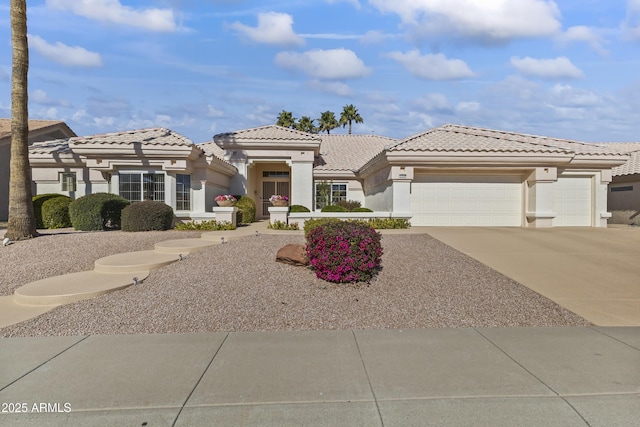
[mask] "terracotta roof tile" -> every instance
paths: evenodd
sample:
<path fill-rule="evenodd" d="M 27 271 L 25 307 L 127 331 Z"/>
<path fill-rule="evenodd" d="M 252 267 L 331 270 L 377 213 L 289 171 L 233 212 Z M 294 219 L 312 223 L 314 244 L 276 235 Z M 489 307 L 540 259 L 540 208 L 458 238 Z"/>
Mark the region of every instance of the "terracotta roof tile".
<path fill-rule="evenodd" d="M 398 140 L 386 137 L 375 135 L 358 135 L 352 134 L 330 135 L 321 135 L 322 141 L 320 147 L 320 154 L 315 163 L 315 169 L 320 170 L 344 170 L 355 171 L 359 169 L 374 156 L 382 152 L 385 148 L 398 142 Z"/>
<path fill-rule="evenodd" d="M 220 160 L 224 160 L 225 150 L 220 147 L 214 142 L 207 142 L 203 143 L 200 143 L 195 146 L 202 149 L 205 153 L 205 154 L 214 156 L 220 159 Z"/>
<path fill-rule="evenodd" d="M 30 119 L 28 123 L 30 131 L 38 130 L 62 124 L 67 128 L 65 122 L 56 120 L 48 120 Z M 0 139 L 7 137 L 11 134 L 11 118 L 0 118 Z"/>
<path fill-rule="evenodd" d="M 187 146 L 194 145 L 191 140 L 171 130 L 164 128 L 150 128 L 137 130 L 103 134 L 84 137 L 74 137 L 69 139 L 71 146 L 78 145 L 101 144 L 106 144 L 123 145 L 135 143 L 140 143 L 152 145 L 177 146 Z"/>
<path fill-rule="evenodd" d="M 315 134 L 311 134 L 275 125 L 268 125 L 254 128 L 225 133 L 218 134 L 214 136 L 214 141 L 220 143 L 252 141 L 276 141 L 280 142 L 293 141 L 320 141 L 320 137 Z"/>
<path fill-rule="evenodd" d="M 445 125 L 405 139 L 392 148 L 391 151 L 455 151 L 472 152 L 476 151 L 483 152 L 531 152 L 554 153 L 572 153 L 590 155 L 618 155 L 618 154 L 600 145 L 547 137 L 455 125 Z"/>
<path fill-rule="evenodd" d="M 69 146 L 68 140 L 62 139 L 64 140 L 58 140 L 42 142 L 33 143 L 29 148 L 29 154 L 52 154 L 71 153 Z"/>

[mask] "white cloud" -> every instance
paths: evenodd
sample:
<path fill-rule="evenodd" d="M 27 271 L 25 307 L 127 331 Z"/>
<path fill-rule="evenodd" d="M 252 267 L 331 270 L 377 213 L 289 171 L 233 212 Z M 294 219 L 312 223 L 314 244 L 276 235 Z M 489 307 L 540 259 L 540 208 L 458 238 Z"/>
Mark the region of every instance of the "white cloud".
<path fill-rule="evenodd" d="M 554 104 L 566 107 L 591 107 L 600 104 L 602 101 L 601 97 L 593 92 L 577 88 L 567 85 L 555 84 L 550 91 L 550 99 Z"/>
<path fill-rule="evenodd" d="M 452 108 L 451 104 L 445 95 L 438 93 L 429 93 L 413 101 L 414 105 L 426 111 L 431 112 L 450 112 Z"/>
<path fill-rule="evenodd" d="M 523 58 L 515 57 L 511 57 L 511 65 L 524 75 L 546 79 L 575 79 L 584 77 L 583 72 L 578 68 L 566 57 L 560 57 L 553 59 L 536 59 L 528 57 Z"/>
<path fill-rule="evenodd" d="M 351 4 L 357 9 L 361 9 L 361 6 L 358 0 L 326 0 L 324 1 L 330 4 L 332 4 L 342 2 L 343 2 Z"/>
<path fill-rule="evenodd" d="M 385 33 L 380 31 L 372 30 L 367 32 L 362 36 L 360 38 L 360 42 L 364 44 L 378 44 L 383 42 L 386 40 L 398 37 L 398 35 Z"/>
<path fill-rule="evenodd" d="M 44 90 L 37 89 L 29 94 L 29 101 L 30 101 L 36 104 L 48 106 L 58 106 L 67 108 L 71 107 L 71 103 L 66 100 L 55 100 L 50 97 Z"/>
<path fill-rule="evenodd" d="M 401 64 L 412 74 L 417 77 L 428 80 L 453 80 L 469 78 L 475 75 L 465 62 L 459 59 L 447 59 L 445 55 L 441 54 L 434 54 L 420 55 L 419 50 L 413 50 L 405 53 L 397 52 L 392 52 L 385 55 Z"/>
<path fill-rule="evenodd" d="M 622 25 L 623 29 L 628 37 L 635 39 L 640 39 L 640 0 L 627 0 L 627 11 L 625 20 Z"/>
<path fill-rule="evenodd" d="M 585 26 L 573 26 L 568 29 L 557 37 L 558 42 L 564 45 L 568 45 L 573 43 L 582 42 L 587 43 L 592 49 L 601 54 L 604 55 L 609 52 L 603 47 L 607 42 L 601 34 L 601 32 L 597 29 Z"/>
<path fill-rule="evenodd" d="M 177 27 L 173 10 L 169 9 L 148 8 L 144 9 L 135 9 L 131 7 L 122 5 L 119 0 L 46 0 L 47 7 L 62 10 L 68 10 L 80 16 L 105 23 L 120 24 L 129 26 L 142 28 L 148 30 L 162 32 L 171 32 L 175 31 Z"/>
<path fill-rule="evenodd" d="M 364 77 L 370 74 L 371 70 L 365 66 L 363 61 L 351 50 L 341 48 L 328 50 L 316 49 L 302 53 L 290 52 L 281 52 L 276 55 L 275 60 L 276 65 L 292 71 L 299 71 L 311 78 L 323 80 L 337 80 Z"/>
<path fill-rule="evenodd" d="M 337 81 L 333 81 L 311 80 L 306 84 L 312 89 L 321 92 L 334 94 L 340 96 L 349 96 L 353 93 L 350 88 L 347 84 Z"/>
<path fill-rule="evenodd" d="M 207 106 L 207 112 L 206 116 L 212 118 L 220 118 L 225 116 L 225 115 L 224 111 L 220 110 L 209 104 Z"/>
<path fill-rule="evenodd" d="M 503 43 L 518 38 L 550 36 L 558 32 L 561 26 L 559 21 L 560 13 L 555 2 L 551 0 L 484 0 L 480 1 L 460 0 L 370 0 L 371 4 L 382 12 L 398 14 L 403 22 L 419 37 L 451 36 L 481 43 Z"/>
<path fill-rule="evenodd" d="M 39 36 L 33 35 L 28 35 L 29 46 L 46 58 L 62 65 L 74 67 L 99 67 L 103 65 L 101 57 L 98 53 L 92 52 L 78 46 L 68 46 L 60 42 L 54 44 L 50 44 Z"/>
<path fill-rule="evenodd" d="M 293 17 L 285 13 L 270 12 L 258 14 L 258 23 L 257 27 L 249 27 L 239 22 L 235 22 L 229 26 L 255 42 L 281 46 L 298 46 L 306 44 L 304 39 L 295 33 L 292 27 L 293 23 Z"/>
<path fill-rule="evenodd" d="M 480 111 L 481 107 L 481 103 L 474 101 L 470 101 L 466 102 L 460 102 L 456 105 L 455 109 L 456 113 L 461 114 L 465 114 L 474 113 Z"/>

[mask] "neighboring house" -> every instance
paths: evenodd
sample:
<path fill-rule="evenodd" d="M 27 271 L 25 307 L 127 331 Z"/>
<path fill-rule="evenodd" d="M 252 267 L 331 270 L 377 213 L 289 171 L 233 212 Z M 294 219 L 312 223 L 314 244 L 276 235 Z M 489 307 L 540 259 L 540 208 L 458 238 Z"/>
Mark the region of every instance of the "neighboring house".
<path fill-rule="evenodd" d="M 9 187 L 10 171 L 11 135 L 11 119 L 0 119 L 0 221 L 6 221 L 8 217 Z M 39 120 L 29 120 L 29 144 L 36 142 L 62 138 L 69 138 L 77 135 L 62 121 Z"/>
<path fill-rule="evenodd" d="M 626 154 L 630 156 L 629 160 L 625 163 L 612 169 L 613 178 L 609 187 L 608 204 L 612 217 L 609 223 L 620 224 L 629 224 L 640 225 L 640 143 L 607 143 L 602 145 L 607 147 L 615 151 Z"/>
<path fill-rule="evenodd" d="M 324 203 L 355 199 L 372 210 L 399 216 L 411 216 L 412 225 L 455 225 L 547 227 L 560 226 L 586 226 L 603 227 L 607 225 L 607 187 L 611 179 L 611 169 L 625 163 L 629 157 L 625 154 L 594 144 L 447 124 L 401 140 L 373 135 L 330 135 L 310 134 L 273 125 L 216 135 L 211 142 L 196 145 L 186 138 L 166 129 L 149 129 L 48 142 L 34 145 L 30 155 L 37 192 L 59 192 L 76 197 L 98 191 L 113 192 L 131 200 L 160 199 L 173 207 L 179 217 L 197 217 L 213 208 L 215 194 L 247 194 L 256 201 L 258 218 L 268 216 L 269 197 L 273 194 L 289 195 L 291 202 L 317 211 Z"/>

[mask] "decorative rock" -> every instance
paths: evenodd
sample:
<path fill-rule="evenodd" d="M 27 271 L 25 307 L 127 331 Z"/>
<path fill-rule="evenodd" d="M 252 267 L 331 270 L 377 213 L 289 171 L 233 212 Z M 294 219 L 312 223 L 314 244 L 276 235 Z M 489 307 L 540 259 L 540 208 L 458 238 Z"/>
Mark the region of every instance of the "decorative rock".
<path fill-rule="evenodd" d="M 304 266 L 308 265 L 308 259 L 307 261 L 305 246 L 300 244 L 289 244 L 278 250 L 276 257 L 276 261 L 292 265 L 299 266 Z"/>

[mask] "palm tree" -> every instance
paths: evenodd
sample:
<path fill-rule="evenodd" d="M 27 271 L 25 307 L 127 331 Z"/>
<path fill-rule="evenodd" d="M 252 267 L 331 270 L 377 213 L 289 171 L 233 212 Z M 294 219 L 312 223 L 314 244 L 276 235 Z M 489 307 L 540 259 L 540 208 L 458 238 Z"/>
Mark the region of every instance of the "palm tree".
<path fill-rule="evenodd" d="M 352 122 L 359 123 L 363 123 L 363 119 L 358 113 L 358 111 L 352 103 L 348 105 L 344 106 L 341 115 L 340 119 L 340 123 L 344 128 L 348 123 L 349 129 L 348 134 L 352 134 Z"/>
<path fill-rule="evenodd" d="M 299 119 L 295 126 L 297 130 L 304 132 L 313 133 L 318 133 L 318 129 L 314 124 L 315 119 L 312 119 L 308 116 L 304 116 Z"/>
<path fill-rule="evenodd" d="M 319 132 L 323 132 L 326 131 L 329 135 L 331 130 L 336 128 L 340 126 L 337 121 L 334 113 L 330 111 L 326 111 L 322 113 L 321 112 L 321 116 L 318 120 L 319 124 Z"/>
<path fill-rule="evenodd" d="M 10 0 L 10 12 L 12 39 L 12 89 L 10 181 L 9 200 L 9 214 L 7 230 L 5 237 L 14 240 L 28 239 L 37 236 L 36 225 L 32 203 L 31 180 L 31 173 L 28 155 L 28 66 L 29 60 L 28 53 L 26 0 Z"/>
<path fill-rule="evenodd" d="M 295 128 L 295 124 L 296 120 L 293 116 L 292 112 L 282 110 L 278 117 L 276 124 L 276 125 L 288 128 Z"/>

